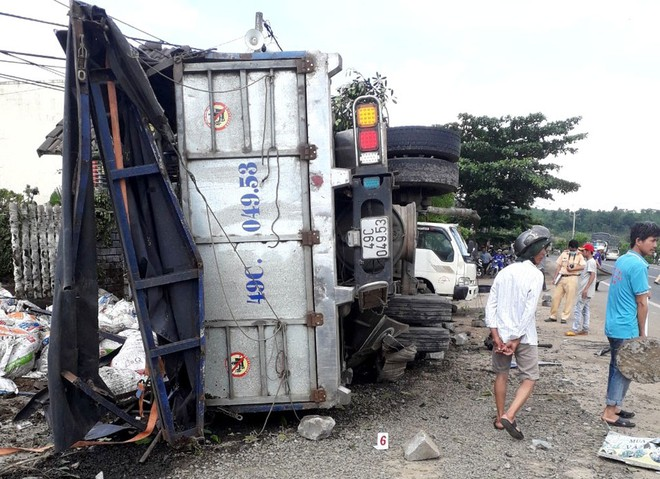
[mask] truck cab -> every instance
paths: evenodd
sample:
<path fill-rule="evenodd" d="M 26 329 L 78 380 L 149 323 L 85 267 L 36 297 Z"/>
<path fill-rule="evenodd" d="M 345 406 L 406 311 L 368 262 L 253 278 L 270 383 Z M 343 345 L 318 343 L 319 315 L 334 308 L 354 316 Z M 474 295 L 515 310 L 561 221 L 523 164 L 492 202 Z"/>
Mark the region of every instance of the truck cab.
<path fill-rule="evenodd" d="M 466 243 L 455 224 L 434 223 L 420 222 L 417 227 L 418 236 L 414 270 L 416 278 L 423 282 L 431 292 L 443 296 L 448 296 L 456 300 L 471 300 L 476 297 L 478 290 L 476 279 L 476 266 L 472 261 L 468 252 Z"/>

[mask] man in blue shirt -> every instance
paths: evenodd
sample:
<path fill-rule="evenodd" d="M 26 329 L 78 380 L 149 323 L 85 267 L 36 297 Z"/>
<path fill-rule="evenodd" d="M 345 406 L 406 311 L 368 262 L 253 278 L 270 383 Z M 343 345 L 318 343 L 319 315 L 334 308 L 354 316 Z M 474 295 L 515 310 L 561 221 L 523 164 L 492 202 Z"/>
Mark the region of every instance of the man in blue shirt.
<path fill-rule="evenodd" d="M 616 359 L 618 351 L 625 341 L 633 338 L 646 336 L 646 325 L 648 310 L 649 287 L 648 282 L 648 264 L 644 257 L 650 255 L 655 251 L 660 233 L 660 227 L 652 222 L 635 223 L 631 228 L 630 241 L 630 250 L 616 261 L 612 275 L 607 304 L 605 323 L 605 333 L 610 344 L 611 352 L 606 400 L 606 406 L 601 417 L 607 424 L 620 427 L 632 427 L 636 425 L 628 419 L 634 417 L 634 413 L 622 410 L 621 407 L 631 381 L 622 375 L 617 366 Z"/>

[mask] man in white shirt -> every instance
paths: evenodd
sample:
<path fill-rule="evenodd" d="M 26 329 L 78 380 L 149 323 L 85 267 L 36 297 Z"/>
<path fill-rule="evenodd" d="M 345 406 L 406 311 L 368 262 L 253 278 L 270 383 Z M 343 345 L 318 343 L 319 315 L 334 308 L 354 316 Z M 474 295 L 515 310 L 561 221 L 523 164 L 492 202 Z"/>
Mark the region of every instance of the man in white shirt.
<path fill-rule="evenodd" d="M 538 339 L 536 327 L 536 311 L 543 284 L 543 275 L 538 267 L 546 256 L 546 249 L 552 241 L 549 230 L 542 226 L 534 226 L 520 235 L 515 241 L 514 248 L 518 262 L 511 265 L 501 271 L 493 282 L 486 307 L 485 323 L 490 328 L 494 344 L 492 359 L 492 365 L 496 375 L 494 390 L 497 414 L 494 424 L 495 429 L 505 429 L 514 438 L 523 440 L 524 436 L 516 422 L 516 415 L 532 393 L 536 381 L 539 377 L 538 356 Z M 509 407 L 505 412 L 505 406 L 508 377 L 513 356 L 515 357 L 521 380 L 520 385 Z"/>
<path fill-rule="evenodd" d="M 574 312 L 574 319 L 572 329 L 566 332 L 566 336 L 586 335 L 589 333 L 590 315 L 590 301 L 596 292 L 597 263 L 594 257 L 594 246 L 590 243 L 586 243 L 579 251 L 586 260 L 586 266 L 582 271 L 578 279 L 577 297 L 577 301 Z"/>

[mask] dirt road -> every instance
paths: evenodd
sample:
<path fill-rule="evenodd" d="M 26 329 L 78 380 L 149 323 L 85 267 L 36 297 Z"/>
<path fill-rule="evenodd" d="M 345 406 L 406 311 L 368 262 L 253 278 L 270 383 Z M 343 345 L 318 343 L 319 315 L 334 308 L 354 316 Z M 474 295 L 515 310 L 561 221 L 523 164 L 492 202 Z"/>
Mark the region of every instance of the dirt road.
<path fill-rule="evenodd" d="M 274 414 L 267 419 L 264 415 L 248 415 L 241 423 L 221 415 L 207 426 L 206 442 L 188 449 L 173 450 L 160 442 L 143 465 L 137 462 L 148 446 L 144 444 L 87 447 L 60 454 L 21 455 L 0 457 L 0 476 L 4 478 L 91 478 L 103 471 L 103 478 L 189 478 L 193 477 L 262 478 L 451 478 L 550 478 L 583 479 L 620 478 L 649 479 L 659 477 L 655 472 L 600 458 L 596 455 L 609 429 L 599 419 L 604 403 L 609 357 L 596 354 L 608 345 L 602 331 L 607 290 L 602 284 L 592 302 L 592 333 L 588 336 L 568 337 L 563 334 L 570 326 L 544 322 L 551 308 L 539 306 L 537 317 L 540 342 L 553 344 L 540 350 L 541 360 L 552 364 L 541 368 L 541 380 L 517 420 L 526 437 L 520 442 L 491 426 L 495 413 L 489 352 L 482 344 L 489 331 L 471 325 L 479 313 L 476 307 L 485 304 L 488 294 L 480 294 L 465 315 L 456 316 L 455 330 L 470 334 L 468 344 L 452 347 L 447 355 L 449 362 L 425 361 L 413 364 L 401 380 L 391 384 L 352 384 L 353 401 L 350 406 L 317 413 L 333 416 L 337 424 L 330 438 L 316 442 L 301 438 L 296 431 L 298 418 L 291 414 Z M 642 437 L 660 437 L 660 384 L 644 385 L 633 383 L 626 398 L 626 409 L 636 411 L 637 428 L 617 432 Z M 12 409 L 21 398 L 0 401 L 0 445 L 38 446 L 49 442 L 44 420 L 36 417 L 31 426 L 19 432 L 9 420 Z M 439 460 L 408 463 L 403 457 L 402 445 L 422 429 L 433 437 L 441 452 Z M 382 452 L 373 448 L 378 432 L 389 432 L 390 448 Z M 660 325 L 660 310 L 651 310 L 651 324 Z M 546 450 L 534 446 L 534 439 L 546 441 L 551 447 Z M 510 392 L 518 382 L 512 374 Z"/>

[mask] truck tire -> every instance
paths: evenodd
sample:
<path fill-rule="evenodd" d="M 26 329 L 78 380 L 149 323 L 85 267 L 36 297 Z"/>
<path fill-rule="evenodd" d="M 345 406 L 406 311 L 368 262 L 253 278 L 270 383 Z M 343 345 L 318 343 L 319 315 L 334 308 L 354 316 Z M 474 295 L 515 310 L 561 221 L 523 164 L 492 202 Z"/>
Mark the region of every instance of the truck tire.
<path fill-rule="evenodd" d="M 384 313 L 391 318 L 402 323 L 417 326 L 433 326 L 452 321 L 452 304 L 448 299 L 435 295 L 396 295 L 389 300 Z"/>
<path fill-rule="evenodd" d="M 395 184 L 402 188 L 413 188 L 422 190 L 425 196 L 436 196 L 457 191 L 459 184 L 459 173 L 458 164 L 449 161 L 423 157 L 407 157 L 405 158 L 392 158 L 388 160 L 389 169 L 395 174 Z"/>
<path fill-rule="evenodd" d="M 388 157 L 400 157 L 404 156 L 429 157 L 441 159 L 452 162 L 457 162 L 460 156 L 461 141 L 458 133 L 450 129 L 438 127 L 414 126 L 387 127 L 387 145 Z"/>
<path fill-rule="evenodd" d="M 404 157 L 421 157 L 434 158 L 456 163 L 460 156 L 461 141 L 458 133 L 448 129 L 437 127 L 413 126 L 387 127 L 387 154 L 389 158 Z M 354 168 L 356 163 L 354 135 L 351 129 L 335 133 L 335 143 L 334 147 L 335 155 L 335 166 L 343 168 Z"/>
<path fill-rule="evenodd" d="M 423 353 L 447 351 L 450 345 L 450 331 L 441 327 L 410 327 L 408 332 L 401 334 L 396 338 L 404 344 L 408 343 L 413 344 L 417 347 L 417 353 Z"/>

